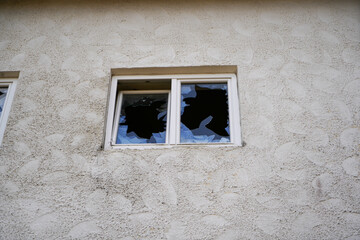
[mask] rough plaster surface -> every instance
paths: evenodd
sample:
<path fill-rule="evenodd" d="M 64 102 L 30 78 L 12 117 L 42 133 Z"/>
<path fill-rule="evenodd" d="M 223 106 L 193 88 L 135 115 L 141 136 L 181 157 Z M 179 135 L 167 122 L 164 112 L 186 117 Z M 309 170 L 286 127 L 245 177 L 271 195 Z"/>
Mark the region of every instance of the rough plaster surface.
<path fill-rule="evenodd" d="M 112 2 L 70 1 L 61 3 L 42 1 L 1 1 L 0 6 L 0 71 L 20 70 L 20 78 L 0 153 L 0 239 L 223 239 L 360 239 L 360 160 L 359 156 L 360 128 L 360 2 L 296 1 L 267 1 L 263 2 L 221 1 L 215 2 L 187 1 L 136 1 Z M 213 65 L 238 65 L 243 139 L 247 146 L 232 148 L 177 147 L 169 149 L 105 151 L 101 149 L 106 109 L 107 92 L 111 68 L 130 67 Z"/>

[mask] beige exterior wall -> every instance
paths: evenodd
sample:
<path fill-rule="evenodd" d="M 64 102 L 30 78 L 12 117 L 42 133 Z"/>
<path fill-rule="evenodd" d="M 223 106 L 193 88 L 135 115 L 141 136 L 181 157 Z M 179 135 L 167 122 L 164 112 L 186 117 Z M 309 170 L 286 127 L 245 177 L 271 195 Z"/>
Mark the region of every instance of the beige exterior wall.
<path fill-rule="evenodd" d="M 0 71 L 20 71 L 19 81 L 0 152 L 0 239 L 227 239 L 360 239 L 360 189 L 359 158 L 360 128 L 360 2 L 335 1 L 265 1 L 261 2 L 229 1 L 132 1 L 116 2 L 68 1 L 61 3 L 42 1 L 1 1 L 0 6 Z M 228 148 L 182 147 L 151 150 L 101 150 L 111 69 L 129 67 L 192 66 L 196 65 L 237 65 L 240 96 L 242 131 L 245 146 Z"/>

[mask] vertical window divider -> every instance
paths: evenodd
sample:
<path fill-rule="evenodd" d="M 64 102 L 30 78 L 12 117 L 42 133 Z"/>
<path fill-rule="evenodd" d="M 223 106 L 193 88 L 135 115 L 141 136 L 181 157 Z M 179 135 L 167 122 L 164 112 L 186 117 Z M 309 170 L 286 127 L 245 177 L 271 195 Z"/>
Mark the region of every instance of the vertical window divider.
<path fill-rule="evenodd" d="M 242 145 L 241 138 L 240 117 L 240 108 L 238 96 L 239 96 L 238 92 L 238 88 L 237 84 L 236 77 L 235 75 L 232 75 L 229 82 L 229 86 L 232 90 L 233 91 L 229 91 L 229 113 L 231 113 L 230 125 L 231 129 L 232 127 L 231 136 L 233 136 L 233 140 L 234 144 L 241 146 Z M 231 101 L 230 100 L 231 97 Z M 231 106 L 230 105 L 231 102 Z"/>
<path fill-rule="evenodd" d="M 177 108 L 178 102 L 178 93 L 177 88 L 179 87 L 178 84 L 179 84 L 176 78 L 172 78 L 174 79 L 171 79 L 171 88 L 170 95 L 171 93 L 170 110 L 169 129 L 168 133 L 170 137 L 169 138 L 169 144 L 176 144 L 177 141 L 176 141 L 178 133 L 177 132 L 177 123 L 178 115 L 177 111 L 178 107 Z"/>

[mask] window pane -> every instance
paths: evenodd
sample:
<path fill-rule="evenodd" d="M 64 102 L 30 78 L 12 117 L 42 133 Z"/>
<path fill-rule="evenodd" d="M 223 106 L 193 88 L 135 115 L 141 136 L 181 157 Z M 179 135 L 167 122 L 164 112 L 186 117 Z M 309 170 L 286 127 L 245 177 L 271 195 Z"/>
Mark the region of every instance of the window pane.
<path fill-rule="evenodd" d="M 0 88 L 0 118 L 1 116 L 5 102 L 6 97 L 8 89 L 6 88 Z"/>
<path fill-rule="evenodd" d="M 181 112 L 180 135 L 180 143 L 198 143 L 221 142 L 230 142 L 229 125 L 228 100 L 228 89 L 226 83 L 208 83 L 204 84 L 182 84 L 181 89 Z"/>
<path fill-rule="evenodd" d="M 123 96 L 119 124 L 116 141 L 116 144 L 135 144 L 158 143 L 165 143 L 166 139 L 167 111 L 168 97 L 168 93 L 155 94 L 151 93 L 152 94 L 124 94 Z"/>

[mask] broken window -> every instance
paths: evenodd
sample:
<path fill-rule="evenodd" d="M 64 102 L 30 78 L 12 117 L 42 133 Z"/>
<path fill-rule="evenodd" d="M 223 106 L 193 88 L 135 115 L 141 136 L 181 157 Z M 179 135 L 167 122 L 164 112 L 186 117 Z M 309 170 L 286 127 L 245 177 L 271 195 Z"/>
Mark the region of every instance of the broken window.
<path fill-rule="evenodd" d="M 5 103 L 5 101 L 7 94 L 8 89 L 6 88 L 0 88 L 0 116 L 1 118 L 1 114 L 2 114 Z"/>
<path fill-rule="evenodd" d="M 192 75 L 171 75 L 137 76 L 113 76 L 109 104 L 108 123 L 111 127 L 106 129 L 106 140 L 105 149 L 125 145 L 168 144 L 172 145 L 183 144 L 228 144 L 241 145 L 237 88 L 236 78 L 235 74 L 197 74 Z"/>
<path fill-rule="evenodd" d="M 116 144 L 133 144 L 156 143 L 165 143 L 166 139 L 167 112 L 168 102 L 168 93 L 150 94 L 138 94 L 123 94 L 122 97 L 121 109 L 119 123 L 116 140 Z"/>
<path fill-rule="evenodd" d="M 1 145 L 4 134 L 7 121 L 10 111 L 11 104 L 14 97 L 15 89 L 17 84 L 17 80 L 14 78 L 8 78 L 10 79 L 4 78 L 0 78 L 0 145 Z"/>
<path fill-rule="evenodd" d="M 222 142 L 230 142 L 229 121 L 227 83 L 212 83 L 196 84 L 190 83 L 192 84 L 182 84 L 181 89 L 181 113 L 180 136 L 180 143 L 199 143 Z"/>

